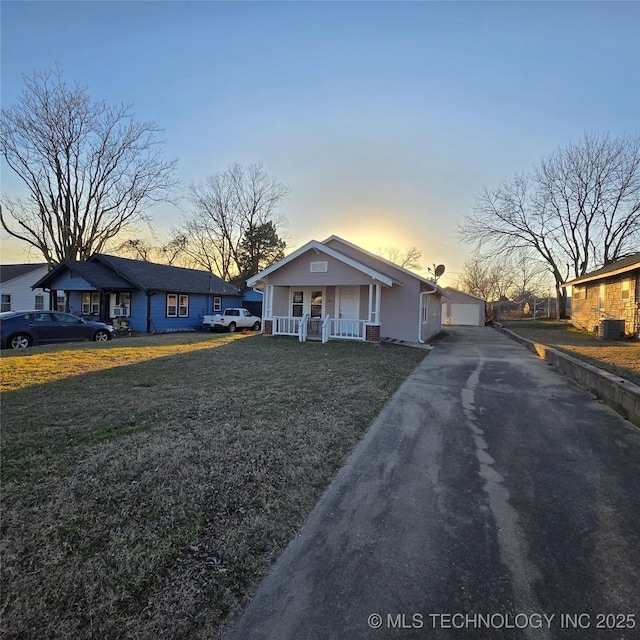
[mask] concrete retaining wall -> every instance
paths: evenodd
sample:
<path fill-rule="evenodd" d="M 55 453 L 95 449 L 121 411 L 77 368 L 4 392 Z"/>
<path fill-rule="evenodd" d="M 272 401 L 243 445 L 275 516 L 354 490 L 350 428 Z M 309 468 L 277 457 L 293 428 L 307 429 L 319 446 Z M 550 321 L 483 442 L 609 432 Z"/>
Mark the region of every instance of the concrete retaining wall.
<path fill-rule="evenodd" d="M 503 327 L 498 323 L 494 323 L 497 329 L 515 341 L 525 346 L 547 362 L 563 372 L 589 391 L 628 420 L 640 427 L 640 387 L 625 379 L 605 371 L 545 345 L 531 341 Z"/>

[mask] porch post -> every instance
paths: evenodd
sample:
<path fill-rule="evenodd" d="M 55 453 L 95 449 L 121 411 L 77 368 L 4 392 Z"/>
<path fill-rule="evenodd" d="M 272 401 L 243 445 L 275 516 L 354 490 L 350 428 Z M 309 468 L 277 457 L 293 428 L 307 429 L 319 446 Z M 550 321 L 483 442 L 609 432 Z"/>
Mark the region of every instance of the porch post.
<path fill-rule="evenodd" d="M 368 308 L 368 322 L 374 322 L 374 285 L 370 283 L 369 287 Z"/>
<path fill-rule="evenodd" d="M 381 295 L 381 291 L 382 285 L 380 284 L 376 284 L 376 289 L 375 312 L 375 322 L 379 324 L 380 322 Z"/>
<path fill-rule="evenodd" d="M 264 302 L 265 308 L 263 311 L 263 317 L 266 319 L 272 319 L 272 309 L 273 289 L 273 285 L 267 285 L 265 289 L 265 294 L 263 302 Z"/>

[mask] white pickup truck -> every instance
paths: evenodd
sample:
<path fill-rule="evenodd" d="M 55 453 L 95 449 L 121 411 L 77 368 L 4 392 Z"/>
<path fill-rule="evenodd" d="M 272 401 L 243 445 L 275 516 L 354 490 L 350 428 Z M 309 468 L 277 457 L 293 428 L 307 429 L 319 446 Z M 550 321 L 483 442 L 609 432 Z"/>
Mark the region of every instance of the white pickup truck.
<path fill-rule="evenodd" d="M 208 315 L 203 316 L 202 323 L 204 327 L 208 327 L 210 331 L 228 330 L 230 332 L 234 332 L 238 329 L 248 328 L 259 332 L 261 325 L 261 319 L 251 314 L 247 309 L 241 308 L 226 308 L 222 314 Z"/>

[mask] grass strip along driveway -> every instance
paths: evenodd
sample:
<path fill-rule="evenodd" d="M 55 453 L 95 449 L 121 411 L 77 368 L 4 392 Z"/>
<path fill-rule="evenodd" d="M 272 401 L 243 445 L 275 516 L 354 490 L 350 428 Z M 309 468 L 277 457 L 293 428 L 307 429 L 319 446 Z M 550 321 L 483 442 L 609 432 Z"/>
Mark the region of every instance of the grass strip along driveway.
<path fill-rule="evenodd" d="M 528 320 L 515 320 L 511 321 L 501 321 L 504 327 L 528 339 L 557 349 L 599 368 L 624 378 L 640 386 L 640 342 L 631 340 L 609 341 L 599 340 L 595 338 L 593 333 L 581 330 L 568 323 L 551 320 L 538 321 Z"/>
<path fill-rule="evenodd" d="M 424 351 L 401 346 L 343 342 L 301 344 L 292 338 L 193 335 L 117 339 L 111 343 L 45 347 L 4 354 L 0 361 L 5 389 L 2 395 L 2 615 L 1 638 L 216 638 L 235 619 L 268 569 L 295 534 L 329 482 L 393 392 L 425 355 Z"/>

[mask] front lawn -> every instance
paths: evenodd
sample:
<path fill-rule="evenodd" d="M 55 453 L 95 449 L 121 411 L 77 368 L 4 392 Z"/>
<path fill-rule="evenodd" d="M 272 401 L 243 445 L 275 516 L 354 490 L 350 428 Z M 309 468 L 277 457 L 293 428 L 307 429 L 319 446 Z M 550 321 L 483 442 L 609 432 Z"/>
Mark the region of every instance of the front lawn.
<path fill-rule="evenodd" d="M 2 353 L 2 517 L 1 522 L 2 638 L 218 638 L 243 609 L 256 586 L 302 524 L 333 476 L 397 387 L 426 355 L 424 351 L 407 347 L 346 342 L 300 344 L 294 339 L 256 336 L 186 335 L 119 339 L 107 344 L 76 344 Z"/>
<path fill-rule="evenodd" d="M 640 385 L 640 342 L 627 340 L 617 341 L 606 341 L 596 339 L 592 333 L 578 329 L 569 323 L 550 320 L 539 321 L 527 320 L 502 321 L 504 327 L 513 331 L 526 338 L 555 348 L 568 354 Z"/>

